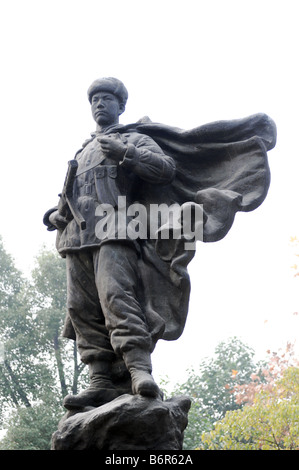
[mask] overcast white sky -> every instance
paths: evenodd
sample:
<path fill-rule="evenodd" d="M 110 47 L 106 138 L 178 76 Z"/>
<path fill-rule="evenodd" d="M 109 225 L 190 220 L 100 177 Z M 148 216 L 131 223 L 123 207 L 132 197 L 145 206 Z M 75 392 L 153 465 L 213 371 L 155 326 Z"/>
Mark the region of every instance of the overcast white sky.
<path fill-rule="evenodd" d="M 268 348 L 276 348 L 298 337 L 298 317 L 292 314 L 298 310 L 298 278 L 293 278 L 294 250 L 289 243 L 290 236 L 299 235 L 298 202 L 298 88 L 299 84 L 298 61 L 299 32 L 296 0 L 225 0 L 150 0 L 117 0 L 113 1 L 77 0 L 3 0 L 0 7 L 1 71 L 1 179 L 0 190 L 1 210 L 0 231 L 7 249 L 23 272 L 29 273 L 41 245 L 54 246 L 55 235 L 46 231 L 42 223 L 43 213 L 56 202 L 63 183 L 67 162 L 95 128 L 86 95 L 87 88 L 94 79 L 103 76 L 115 76 L 123 80 L 129 91 L 129 101 L 121 122 L 130 123 L 147 114 L 153 120 L 186 129 L 221 119 L 235 119 L 259 112 L 268 113 L 278 125 L 278 140 L 276 148 L 269 153 L 272 181 L 267 199 L 261 207 L 252 213 L 238 214 L 232 229 L 223 241 L 207 245 L 199 244 L 197 254 L 190 266 L 192 289 L 189 317 L 182 338 L 175 342 L 160 342 L 153 356 L 155 377 L 169 375 L 171 380 L 180 379 L 187 367 L 198 364 L 202 357 L 211 354 L 218 342 L 235 335 L 251 346 L 262 356 Z"/>

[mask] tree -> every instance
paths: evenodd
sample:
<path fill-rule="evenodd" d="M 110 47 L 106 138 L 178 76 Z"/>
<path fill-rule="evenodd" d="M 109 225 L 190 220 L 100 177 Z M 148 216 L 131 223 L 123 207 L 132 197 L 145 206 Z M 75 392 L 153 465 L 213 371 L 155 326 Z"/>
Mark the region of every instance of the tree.
<path fill-rule="evenodd" d="M 236 402 L 246 404 L 240 409 L 227 412 L 224 418 L 216 423 L 214 430 L 204 434 L 202 438 L 204 444 L 210 449 L 235 450 L 299 450 L 299 361 L 294 358 L 293 350 L 288 343 L 286 351 L 281 354 L 273 353 L 266 368 L 262 369 L 263 382 L 258 374 L 252 374 L 251 383 L 236 387 Z"/>
<path fill-rule="evenodd" d="M 6 253 L 1 239 L 0 242 L 0 260 L 1 264 L 0 281 L 0 341 L 3 346 L 4 356 L 0 368 L 1 419 L 2 419 L 6 409 L 11 406 L 20 406 L 31 407 L 31 401 L 37 397 L 37 391 L 43 383 L 43 379 L 36 380 L 37 373 L 33 371 L 33 366 L 32 355 L 27 353 L 34 348 L 36 340 L 36 334 L 32 327 L 32 316 L 30 313 L 30 306 L 24 293 L 27 286 L 26 282 L 19 271 L 15 267 L 12 259 L 10 255 Z M 44 375 L 45 369 L 39 366 L 38 368 L 40 375 Z M 36 385 L 35 389 L 32 388 L 33 381 Z"/>
<path fill-rule="evenodd" d="M 76 393 L 79 386 L 79 378 L 83 387 L 86 383 L 86 375 L 83 369 L 84 365 L 78 363 L 76 346 L 61 338 L 61 332 L 66 310 L 66 296 L 65 261 L 54 252 L 43 250 L 37 258 L 31 281 L 26 280 L 15 267 L 12 258 L 6 253 L 1 241 L 0 248 L 1 271 L 0 276 L 0 342 L 4 347 L 4 356 L 0 366 L 0 387 L 1 417 L 8 430 L 6 436 L 2 441 L 1 448 L 23 449 L 27 448 L 44 449 L 46 444 L 49 448 L 51 434 L 55 429 L 54 425 L 64 412 L 61 405 L 62 399 L 69 392 Z"/>
<path fill-rule="evenodd" d="M 185 383 L 176 387 L 172 395 L 186 395 L 192 398 L 192 405 L 188 417 L 188 426 L 184 435 L 184 447 L 187 449 L 194 449 L 200 444 L 202 432 L 211 430 L 215 422 L 222 418 L 228 410 L 239 409 L 242 405 L 236 403 L 234 399 L 235 392 L 234 389 L 236 382 L 243 384 L 250 381 L 250 376 L 256 370 L 257 364 L 253 362 L 254 351 L 237 338 L 235 337 L 219 343 L 215 350 L 214 357 L 204 359 L 199 366 L 199 373 L 192 370 L 189 373 L 189 377 Z"/>
<path fill-rule="evenodd" d="M 54 407 L 55 396 L 52 399 L 39 404 L 35 404 L 30 407 L 22 407 L 12 410 L 9 419 L 6 420 L 7 432 L 0 442 L 0 450 L 50 450 L 52 433 L 57 429 L 57 424 L 62 416 L 61 408 L 56 396 L 57 403 Z"/>
<path fill-rule="evenodd" d="M 40 344 L 44 346 L 46 351 L 52 353 L 52 356 L 55 360 L 53 365 L 58 375 L 62 399 L 70 390 L 74 395 L 78 392 L 79 380 L 85 366 L 83 363 L 79 363 L 78 358 L 76 343 L 70 342 L 61 338 L 61 333 L 63 326 L 66 310 L 66 282 L 65 261 L 55 252 L 43 250 L 37 258 L 37 265 L 32 274 L 33 279 L 32 292 L 35 308 L 37 313 L 38 327 L 40 335 Z M 83 385 L 87 381 L 83 379 Z"/>
<path fill-rule="evenodd" d="M 237 404 L 253 404 L 256 396 L 261 391 L 272 392 L 274 387 L 276 387 L 276 382 L 283 378 L 284 372 L 291 367 L 299 367 L 299 362 L 295 354 L 294 345 L 288 341 L 285 350 L 278 349 L 280 350 L 277 352 L 272 352 L 268 349 L 267 353 L 269 356 L 268 360 L 265 366 L 256 373 L 251 374 L 251 381 L 245 385 L 236 384 L 234 388 L 235 392 L 235 399 Z"/>

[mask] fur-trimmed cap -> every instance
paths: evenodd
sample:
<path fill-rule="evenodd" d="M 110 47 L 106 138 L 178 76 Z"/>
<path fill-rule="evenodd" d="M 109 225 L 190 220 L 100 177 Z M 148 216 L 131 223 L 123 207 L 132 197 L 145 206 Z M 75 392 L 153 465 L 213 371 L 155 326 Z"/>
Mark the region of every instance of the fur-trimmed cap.
<path fill-rule="evenodd" d="M 96 80 L 91 84 L 87 92 L 89 101 L 91 102 L 93 94 L 99 91 L 105 91 L 111 93 L 116 96 L 119 100 L 121 104 L 126 105 L 128 97 L 128 92 L 126 88 L 123 83 L 119 80 L 113 77 L 105 77 Z"/>

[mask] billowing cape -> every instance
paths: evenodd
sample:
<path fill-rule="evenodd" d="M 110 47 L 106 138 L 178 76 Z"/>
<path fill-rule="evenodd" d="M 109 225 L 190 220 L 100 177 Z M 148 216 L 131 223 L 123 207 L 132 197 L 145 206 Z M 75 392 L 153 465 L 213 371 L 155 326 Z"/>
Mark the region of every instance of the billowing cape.
<path fill-rule="evenodd" d="M 141 122 L 123 127 L 121 132 L 133 130 L 151 136 L 167 154 L 174 158 L 177 168 L 175 180 L 165 188 L 159 190 L 161 202 L 167 194 L 168 203 L 176 202 L 180 204 L 202 204 L 204 212 L 203 242 L 213 242 L 222 239 L 231 228 L 236 212 L 241 211 L 245 212 L 254 210 L 265 200 L 270 182 L 270 173 L 267 156 L 267 150 L 271 150 L 276 144 L 276 125 L 266 114 L 257 114 L 242 119 L 210 123 L 190 130 L 184 130 L 152 122 L 147 118 L 143 118 Z M 142 249 L 141 272 L 144 278 L 144 302 L 147 320 L 154 339 L 162 336 L 168 340 L 177 339 L 183 331 L 187 315 L 190 290 L 190 280 L 186 267 L 194 255 L 194 250 L 185 250 L 183 240 L 156 240 L 143 242 Z"/>

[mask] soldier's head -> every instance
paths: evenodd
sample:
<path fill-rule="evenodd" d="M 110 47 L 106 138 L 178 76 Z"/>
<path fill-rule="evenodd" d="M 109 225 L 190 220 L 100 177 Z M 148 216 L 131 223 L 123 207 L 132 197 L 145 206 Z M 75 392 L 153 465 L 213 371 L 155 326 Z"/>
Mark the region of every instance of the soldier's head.
<path fill-rule="evenodd" d="M 91 104 L 91 110 L 94 119 L 99 126 L 107 126 L 118 123 L 119 116 L 124 112 L 128 96 L 127 90 L 121 81 L 112 77 L 108 77 L 106 78 L 101 78 L 94 81 L 88 89 L 88 98 Z"/>

